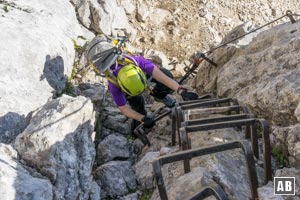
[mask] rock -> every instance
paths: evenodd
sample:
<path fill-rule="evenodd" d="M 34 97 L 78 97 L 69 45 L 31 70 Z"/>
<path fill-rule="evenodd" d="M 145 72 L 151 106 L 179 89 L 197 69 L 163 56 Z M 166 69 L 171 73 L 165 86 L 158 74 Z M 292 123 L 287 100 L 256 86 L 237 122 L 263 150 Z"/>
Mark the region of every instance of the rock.
<path fill-rule="evenodd" d="M 97 182 L 100 182 L 101 187 L 109 197 L 114 199 L 118 196 L 122 196 L 126 195 L 129 191 L 130 190 L 135 190 L 137 186 L 136 181 L 135 175 L 131 167 L 131 166 L 130 162 L 126 161 L 111 161 L 99 167 L 98 168 L 95 172 L 95 177 Z"/>
<path fill-rule="evenodd" d="M 124 119 L 124 117 L 123 115 L 119 115 L 122 116 L 119 118 L 115 116 L 108 116 L 108 118 L 104 121 L 103 126 L 112 130 L 117 131 L 117 132 L 127 136 L 128 135 L 131 133 L 131 129 L 129 124 L 125 123 L 123 122 L 125 121 L 119 121 L 119 119 Z"/>
<path fill-rule="evenodd" d="M 107 35 L 116 35 L 118 31 L 114 29 L 126 29 L 128 33 L 130 33 L 133 39 L 134 39 L 136 34 L 136 30 L 128 23 L 128 21 L 124 8 L 117 5 L 116 0 L 107 1 L 103 1 L 91 0 L 89 6 L 90 4 L 91 16 L 90 14 L 91 22 L 91 28 L 100 33 L 103 33 Z"/>
<path fill-rule="evenodd" d="M 25 169 L 22 164 L 19 163 L 17 159 L 17 153 L 11 146 L 0 143 L 0 199 L 11 200 L 19 199 L 26 200 L 38 199 L 49 200 L 53 200 L 52 187 L 51 182 L 44 177 L 42 178 L 30 176 L 30 172 Z"/>
<path fill-rule="evenodd" d="M 0 79 L 0 117 L 6 116 L 9 112 L 27 116 L 29 112 L 34 110 L 45 104 L 47 100 L 53 96 L 52 92 L 59 92 L 63 89 L 65 82 L 65 77 L 71 74 L 72 69 L 75 56 L 75 52 L 72 40 L 81 35 L 87 38 L 91 38 L 91 34 L 81 28 L 78 22 L 73 8 L 69 1 L 64 0 L 59 2 L 47 1 L 34 1 L 25 0 L 15 2 L 9 1 L 9 11 L 7 12 L 0 8 L 0 29 L 2 30 L 0 34 L 0 43 L 3 44 L 1 48 L 0 63 L 1 67 L 0 72 L 2 75 Z M 11 123 L 19 126 L 24 123 L 24 117 L 16 117 Z"/>
<path fill-rule="evenodd" d="M 222 68 L 223 65 L 228 62 L 233 55 L 239 50 L 232 46 L 231 47 L 227 47 L 224 49 L 222 48 L 215 51 L 214 50 L 214 54 L 209 56 L 210 59 L 215 62 L 218 66 L 219 67 L 215 67 L 208 63 L 209 62 L 204 62 L 200 65 L 198 69 L 199 69 L 195 78 L 195 83 L 194 87 L 196 87 L 200 94 L 201 93 L 210 93 L 216 91 L 217 87 L 217 83 L 218 73 L 219 69 Z"/>
<path fill-rule="evenodd" d="M 16 113 L 12 112 L 8 112 L 7 114 L 1 117 L 0 118 L 0 143 L 5 143 L 7 144 L 13 142 L 17 135 L 23 131 L 29 123 L 31 117 L 30 113 L 26 118 L 24 115 L 20 115 Z"/>
<path fill-rule="evenodd" d="M 155 31 L 154 33 L 155 37 L 153 39 L 153 43 L 157 45 L 160 43 L 164 42 L 168 39 L 164 32 L 159 30 L 160 31 Z"/>
<path fill-rule="evenodd" d="M 78 15 L 78 19 L 82 25 L 88 28 L 90 27 L 92 22 L 91 21 L 90 16 L 91 14 L 90 9 L 90 5 L 88 1 L 86 0 L 71 0 L 76 10 Z"/>
<path fill-rule="evenodd" d="M 104 116 L 106 116 L 106 120 L 110 121 L 113 120 L 116 122 L 121 123 L 125 123 L 128 118 L 124 115 L 123 114 L 119 114 L 112 116 L 112 114 L 110 113 L 108 113 Z"/>
<path fill-rule="evenodd" d="M 241 102 L 250 107 L 253 112 L 265 118 L 271 123 L 281 126 L 286 126 L 297 122 L 297 118 L 293 115 L 299 103 L 300 99 L 299 91 L 300 83 L 297 78 L 299 75 L 299 58 L 296 53 L 300 46 L 299 37 L 296 33 L 300 31 L 299 24 L 287 23 L 262 32 L 246 46 L 243 45 L 243 48 L 230 47 L 229 52 L 221 49 L 214 52 L 213 59 L 221 53 L 222 57 L 218 56 L 217 63 L 219 68 L 201 66 L 197 78 L 197 89 L 202 92 L 211 92 L 216 90 L 218 97 L 235 97 Z"/>
<path fill-rule="evenodd" d="M 299 123 L 300 121 L 300 102 L 295 110 L 294 114 L 298 121 Z"/>
<path fill-rule="evenodd" d="M 171 14 L 169 11 L 155 7 L 155 8 L 153 7 L 150 9 L 149 18 L 154 24 L 158 26 L 159 25 L 161 25 L 164 20 L 165 20 L 167 16 Z"/>
<path fill-rule="evenodd" d="M 274 196 L 274 184 L 273 182 L 269 182 L 268 184 L 258 188 L 258 195 L 260 200 L 284 200 L 283 196 L 279 195 Z"/>
<path fill-rule="evenodd" d="M 275 175 L 273 176 L 278 177 L 295 177 L 295 196 L 283 196 L 283 198 L 289 200 L 293 199 L 298 200 L 300 199 L 300 170 L 295 168 L 284 168 L 282 169 L 276 170 Z"/>
<path fill-rule="evenodd" d="M 150 59 L 156 64 L 170 70 L 173 69 L 173 66 L 169 65 L 170 61 L 169 60 L 163 52 L 151 49 L 148 49 L 145 53 L 145 57 L 149 58 Z"/>
<path fill-rule="evenodd" d="M 130 145 L 128 140 L 123 136 L 119 134 L 110 134 L 112 135 L 108 135 L 105 139 L 100 142 L 97 148 L 97 152 L 98 160 L 102 160 L 103 162 L 107 162 L 116 159 L 125 159 L 129 158 L 130 154 L 130 150 L 129 152 Z"/>
<path fill-rule="evenodd" d="M 290 166 L 298 168 L 299 165 L 300 167 L 300 124 L 298 124 L 294 126 L 290 126 L 286 142 L 285 144 L 287 148 L 289 157 L 288 156 Z"/>
<path fill-rule="evenodd" d="M 121 114 L 120 110 L 118 108 L 114 107 L 105 106 L 104 109 L 104 111 L 106 111 L 112 115 L 117 115 Z"/>
<path fill-rule="evenodd" d="M 166 185 L 166 189 L 168 194 L 168 198 L 171 199 L 188 199 L 195 195 L 195 194 L 200 192 L 202 187 L 202 182 L 210 182 L 210 180 L 207 180 L 207 177 L 210 177 L 204 174 L 206 173 L 204 169 L 200 167 L 198 167 L 193 169 L 190 173 L 185 174 L 172 181 Z M 160 199 L 159 194 L 157 189 L 156 188 L 151 198 L 151 200 L 158 200 Z"/>
<path fill-rule="evenodd" d="M 126 14 L 131 15 L 133 15 L 134 14 L 136 10 L 136 6 L 135 6 L 133 1 L 131 0 L 121 0 L 120 2 L 122 7 L 123 7 L 126 13 Z"/>
<path fill-rule="evenodd" d="M 152 166 L 152 162 L 161 155 L 160 154 L 159 152 L 148 152 L 135 166 L 135 171 L 137 178 L 137 180 L 141 186 L 144 190 L 151 189 L 155 187 L 155 180 Z"/>
<path fill-rule="evenodd" d="M 162 147 L 160 150 L 160 156 L 164 156 L 164 155 L 172 153 L 178 151 L 178 148 L 177 147 L 173 148 L 167 147 Z"/>
<path fill-rule="evenodd" d="M 100 84 L 92 84 L 86 83 L 82 83 L 78 85 L 78 86 L 81 92 L 81 95 L 91 99 L 92 102 L 97 102 L 101 103 L 103 99 L 105 94 L 105 90 L 104 85 Z"/>
<path fill-rule="evenodd" d="M 101 189 L 97 183 L 98 182 L 93 181 L 92 183 L 91 190 L 90 199 L 93 200 L 100 200 L 101 198 Z"/>
<path fill-rule="evenodd" d="M 136 18 L 138 22 L 145 22 L 150 13 L 150 10 L 148 6 L 144 4 L 139 4 L 141 5 L 138 5 L 136 14 Z"/>
<path fill-rule="evenodd" d="M 139 200 L 140 198 L 138 197 L 141 197 L 141 192 L 138 191 L 138 192 L 130 194 L 126 196 L 120 198 L 120 200 Z"/>
<path fill-rule="evenodd" d="M 235 39 L 243 35 L 248 33 L 256 28 L 251 20 L 236 27 L 225 36 L 222 40 L 221 44 L 223 44 Z M 235 47 L 239 48 L 247 45 L 263 30 L 259 30 L 259 31 L 254 32 L 231 43 L 228 45 L 238 45 Z"/>
<path fill-rule="evenodd" d="M 61 97 L 51 101 L 38 110 L 34 115 L 30 123 L 27 127 L 16 139 L 15 146 L 21 157 L 27 164 L 34 167 L 43 175 L 49 178 L 53 184 L 53 194 L 55 199 L 88 199 L 94 189 L 91 173 L 95 155 L 95 148 L 90 136 L 94 130 L 94 118 L 95 118 L 91 101 L 82 96 L 75 98 L 64 95 Z"/>
<path fill-rule="evenodd" d="M 200 166 L 204 168 L 211 173 L 213 177 L 222 187 L 227 194 L 229 199 L 249 199 L 251 195 L 249 186 L 248 181 L 244 180 L 249 180 L 244 155 L 240 149 L 233 150 L 221 152 L 204 156 L 202 157 L 195 158 L 191 160 L 191 167 L 195 167 Z M 205 132 L 196 132 L 191 134 L 190 136 L 192 143 L 192 148 L 196 148 L 213 145 L 235 140 L 243 140 L 243 134 L 239 131 L 233 128 L 227 128 L 225 129 L 216 130 L 212 130 Z M 263 169 L 257 166 L 256 169 L 258 175 L 258 179 L 259 183 L 263 183 Z"/>

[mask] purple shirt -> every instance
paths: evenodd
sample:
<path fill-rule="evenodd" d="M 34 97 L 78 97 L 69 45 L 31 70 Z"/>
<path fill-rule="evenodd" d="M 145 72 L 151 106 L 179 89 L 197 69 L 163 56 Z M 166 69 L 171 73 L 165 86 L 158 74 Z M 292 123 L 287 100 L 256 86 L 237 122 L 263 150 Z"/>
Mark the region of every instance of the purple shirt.
<path fill-rule="evenodd" d="M 112 95 L 114 101 L 117 106 L 124 106 L 127 102 L 125 94 L 121 89 L 109 81 L 108 82 L 108 88 Z M 139 55 L 131 56 L 131 58 L 133 58 L 145 74 L 146 75 L 151 76 L 155 65 L 150 61 L 146 59 Z M 112 70 L 114 75 L 117 77 L 118 73 L 122 66 L 120 65 L 119 65 Z M 129 56 L 128 58 L 130 58 Z"/>

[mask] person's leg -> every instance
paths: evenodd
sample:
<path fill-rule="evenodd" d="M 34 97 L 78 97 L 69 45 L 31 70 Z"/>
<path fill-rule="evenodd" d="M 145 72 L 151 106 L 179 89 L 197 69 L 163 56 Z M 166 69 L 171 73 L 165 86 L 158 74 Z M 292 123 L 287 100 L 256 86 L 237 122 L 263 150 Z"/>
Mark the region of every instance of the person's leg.
<path fill-rule="evenodd" d="M 143 96 L 127 96 L 127 100 L 132 109 L 141 114 L 146 115 L 147 113 L 145 109 L 145 102 Z M 131 125 L 131 129 L 134 130 L 140 123 L 139 121 L 135 120 L 133 120 Z"/>
<path fill-rule="evenodd" d="M 171 98 L 173 97 L 168 96 L 166 96 L 174 91 L 163 84 L 153 79 L 153 80 L 150 81 L 153 82 L 156 84 L 152 91 L 151 95 L 155 98 L 156 101 L 158 101 L 162 102 L 167 106 L 171 107 L 175 105 L 175 99 Z M 159 69 L 167 76 L 172 79 L 174 79 L 174 78 L 171 72 L 168 70 L 162 67 Z"/>

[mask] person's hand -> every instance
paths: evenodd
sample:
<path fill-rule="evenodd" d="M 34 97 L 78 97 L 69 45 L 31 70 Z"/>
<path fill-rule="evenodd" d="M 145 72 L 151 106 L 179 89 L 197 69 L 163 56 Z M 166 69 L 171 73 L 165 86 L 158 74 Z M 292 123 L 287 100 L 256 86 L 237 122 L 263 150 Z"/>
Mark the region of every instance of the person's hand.
<path fill-rule="evenodd" d="M 142 120 L 144 128 L 152 128 L 155 124 L 154 118 L 150 116 L 145 116 Z"/>
<path fill-rule="evenodd" d="M 190 100 L 194 100 L 198 99 L 198 94 L 194 93 L 196 92 L 191 92 L 189 91 L 185 88 L 183 88 L 180 94 L 181 95 L 183 100 L 186 101 Z"/>

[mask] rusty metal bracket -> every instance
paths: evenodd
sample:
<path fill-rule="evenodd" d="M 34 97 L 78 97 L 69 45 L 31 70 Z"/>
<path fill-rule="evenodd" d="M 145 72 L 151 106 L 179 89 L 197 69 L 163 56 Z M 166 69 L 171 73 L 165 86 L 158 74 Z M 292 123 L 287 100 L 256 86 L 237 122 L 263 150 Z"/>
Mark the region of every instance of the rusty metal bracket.
<path fill-rule="evenodd" d="M 295 23 L 296 21 L 293 16 L 293 15 L 292 11 L 288 10 L 286 12 L 286 16 L 289 17 L 289 18 L 291 22 L 291 23 Z"/>
<path fill-rule="evenodd" d="M 214 145 L 206 147 L 189 150 L 184 151 L 161 157 L 152 163 L 155 176 L 160 196 L 160 198 L 164 200 L 168 200 L 168 197 L 163 178 L 161 167 L 166 164 L 170 163 L 184 160 L 191 159 L 195 157 L 203 156 L 209 154 L 220 152 L 233 149 L 240 148 L 242 149 L 245 156 L 247 167 L 247 172 L 250 182 L 250 187 L 252 199 L 258 198 L 257 190 L 258 186 L 257 173 L 256 174 L 255 162 L 253 157 L 253 153 L 249 141 L 235 141 L 222 144 Z"/>
<path fill-rule="evenodd" d="M 253 127 L 251 127 L 251 141 L 253 152 L 256 158 L 259 159 L 258 142 L 257 130 L 259 125 L 261 126 L 263 133 L 263 149 L 264 171 L 264 179 L 266 183 L 272 179 L 271 156 L 269 132 L 269 127 L 267 121 L 263 119 L 249 118 L 251 119 L 244 119 L 229 121 L 218 122 L 214 123 L 200 124 L 187 126 L 183 126 L 180 128 L 181 144 L 183 150 L 191 149 L 191 145 L 190 145 L 188 133 L 200 131 L 204 131 L 211 130 L 226 128 L 245 126 L 249 125 Z M 190 164 L 188 159 L 184 159 L 184 168 L 186 173 L 190 171 Z M 183 122 L 182 125 L 188 124 L 190 122 Z"/>
<path fill-rule="evenodd" d="M 191 200 L 202 200 L 210 196 L 215 196 L 217 200 L 229 200 L 226 194 L 221 187 L 217 184 L 212 184 L 214 185 L 207 186 L 202 189 L 202 191 L 197 194 L 190 199 Z"/>

